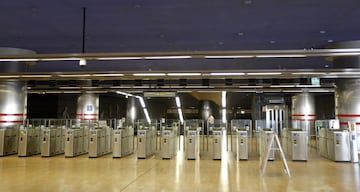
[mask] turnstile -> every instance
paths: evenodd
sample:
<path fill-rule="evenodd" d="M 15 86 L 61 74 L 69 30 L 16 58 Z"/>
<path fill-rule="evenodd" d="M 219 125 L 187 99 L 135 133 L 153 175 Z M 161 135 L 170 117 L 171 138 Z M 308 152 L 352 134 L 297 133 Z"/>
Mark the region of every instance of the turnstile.
<path fill-rule="evenodd" d="M 21 126 L 19 130 L 18 152 L 18 157 L 23 157 L 40 154 L 41 152 L 41 141 L 42 137 L 41 133 L 41 127 L 32 127 L 32 124 L 27 127 Z"/>
<path fill-rule="evenodd" d="M 90 131 L 89 140 L 89 157 L 92 158 L 101 156 L 106 154 L 111 153 L 112 148 L 111 145 L 112 139 L 111 141 L 112 133 L 112 128 L 108 127 L 100 127 L 93 129 Z"/>
<path fill-rule="evenodd" d="M 186 142 L 186 149 L 187 159 L 191 160 L 189 159 L 195 160 L 199 158 L 200 148 L 200 137 L 199 139 L 200 130 L 198 129 L 189 129 L 188 131 L 187 129 Z"/>
<path fill-rule="evenodd" d="M 260 131 L 260 141 L 259 145 L 260 149 L 260 156 L 264 155 L 266 148 L 271 139 L 271 136 L 275 133 L 270 129 L 265 128 Z M 270 154 L 269 155 L 268 160 L 275 160 L 275 149 L 274 151 L 273 146 L 271 146 Z"/>
<path fill-rule="evenodd" d="M 246 130 L 237 130 L 237 159 L 240 160 L 247 160 L 249 155 L 248 154 L 248 131 Z"/>
<path fill-rule="evenodd" d="M 350 143 L 349 132 L 346 130 L 335 129 L 321 128 L 320 131 L 319 145 L 320 155 L 334 161 L 344 161 L 346 162 L 351 161 L 351 156 Z"/>
<path fill-rule="evenodd" d="M 114 158 L 118 157 L 122 157 L 133 153 L 134 151 L 134 130 L 132 127 L 128 127 L 126 128 L 122 128 L 114 130 L 113 143 L 113 156 Z"/>
<path fill-rule="evenodd" d="M 175 127 L 172 127 L 168 128 L 164 128 L 166 129 L 162 130 L 161 145 L 161 154 L 163 159 L 170 159 L 176 155 L 177 149 L 177 131 Z"/>
<path fill-rule="evenodd" d="M 65 139 L 66 137 L 65 146 L 65 157 L 73 157 L 88 153 L 88 144 L 89 140 L 88 137 L 89 133 L 89 129 L 86 127 L 74 127 L 66 130 Z"/>
<path fill-rule="evenodd" d="M 213 159 L 216 160 L 221 160 L 222 152 L 222 139 L 223 135 L 222 132 L 224 132 L 220 129 L 213 129 L 212 133 L 213 135 Z"/>
<path fill-rule="evenodd" d="M 137 142 L 137 156 L 139 159 L 144 158 L 146 158 L 154 154 L 156 150 L 156 133 L 155 129 L 140 129 L 139 131 L 138 129 Z"/>
<path fill-rule="evenodd" d="M 46 127 L 42 130 L 43 134 L 42 135 L 41 152 L 41 156 L 44 157 L 50 157 L 56 155 L 62 154 L 64 153 L 65 143 L 65 133 L 66 131 L 65 126 L 61 126 L 63 127 Z"/>
<path fill-rule="evenodd" d="M 288 143 L 288 153 L 292 160 L 297 161 L 307 161 L 308 159 L 308 132 L 304 131 L 291 131 L 290 134 L 290 143 Z"/>
<path fill-rule="evenodd" d="M 18 152 L 18 134 L 19 130 L 17 126 L 12 127 L 0 128 L 0 156 L 3 156 L 15 154 Z"/>

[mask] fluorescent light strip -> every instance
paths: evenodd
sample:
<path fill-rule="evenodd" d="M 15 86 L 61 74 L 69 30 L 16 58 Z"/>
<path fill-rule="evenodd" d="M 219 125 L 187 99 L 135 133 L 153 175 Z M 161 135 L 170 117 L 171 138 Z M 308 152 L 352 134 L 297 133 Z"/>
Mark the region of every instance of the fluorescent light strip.
<path fill-rule="evenodd" d="M 101 58 L 97 58 L 97 60 L 139 60 L 144 58 L 142 57 L 99 57 Z"/>
<path fill-rule="evenodd" d="M 201 76 L 201 73 L 167 73 L 168 76 Z"/>
<path fill-rule="evenodd" d="M 252 86 L 248 86 L 244 85 L 245 86 L 239 86 L 239 88 L 263 88 L 263 86 L 255 86 L 257 85 Z"/>
<path fill-rule="evenodd" d="M 225 108 L 226 106 L 226 91 L 222 91 L 222 107 Z"/>
<path fill-rule="evenodd" d="M 59 89 L 80 89 L 80 87 L 59 87 Z"/>
<path fill-rule="evenodd" d="M 222 56 L 204 56 L 205 59 L 229 59 L 244 58 L 252 58 L 255 56 L 245 55 L 226 55 Z"/>
<path fill-rule="evenodd" d="M 0 76 L 0 78 L 18 78 L 21 76 L 19 75 L 7 75 L 3 76 Z"/>
<path fill-rule="evenodd" d="M 148 112 L 146 108 L 143 109 L 143 110 L 146 118 L 149 124 L 151 123 L 151 120 Z"/>
<path fill-rule="evenodd" d="M 59 77 L 89 77 L 92 75 L 88 74 L 60 74 Z"/>
<path fill-rule="evenodd" d="M 178 112 L 180 121 L 182 124 L 184 121 L 183 114 L 181 108 L 178 108 Z"/>
<path fill-rule="evenodd" d="M 238 72 L 240 73 L 210 73 L 211 76 L 236 76 L 245 75 L 245 73 Z"/>
<path fill-rule="evenodd" d="M 189 59 L 193 57 L 190 56 L 149 56 L 145 57 L 142 58 L 146 59 Z"/>
<path fill-rule="evenodd" d="M 0 59 L 0 62 L 24 62 L 29 61 L 27 62 L 34 61 L 39 61 L 39 59 L 25 58 L 21 58 L 23 59 Z"/>
<path fill-rule="evenodd" d="M 321 87 L 321 85 L 296 85 L 296 87 L 306 88 L 309 87 Z"/>
<path fill-rule="evenodd" d="M 48 78 L 53 76 L 51 75 L 22 75 L 19 77 L 28 78 Z"/>
<path fill-rule="evenodd" d="M 82 59 L 80 58 L 45 58 L 41 59 L 38 60 L 42 61 L 79 61 Z"/>
<path fill-rule="evenodd" d="M 247 75 L 255 75 L 253 76 L 258 75 L 280 75 L 283 73 L 277 72 L 267 72 L 269 73 L 265 72 L 263 73 L 247 73 Z"/>
<path fill-rule="evenodd" d="M 227 121 L 226 116 L 226 109 L 222 109 L 222 122 L 225 123 L 226 123 L 226 119 Z"/>
<path fill-rule="evenodd" d="M 306 55 L 277 55 L 273 54 L 275 55 L 257 55 L 254 57 L 259 58 L 291 58 L 298 57 L 296 58 L 306 57 Z"/>
<path fill-rule="evenodd" d="M 328 73 L 323 72 L 295 72 L 290 74 L 295 75 L 324 75 Z"/>
<path fill-rule="evenodd" d="M 142 108 L 145 108 L 146 106 L 143 98 L 142 97 L 138 97 L 139 100 Z"/>
<path fill-rule="evenodd" d="M 113 77 L 120 76 L 124 76 L 124 74 L 92 74 L 92 76 L 97 77 Z"/>
<path fill-rule="evenodd" d="M 177 107 L 180 108 L 181 106 L 180 98 L 178 97 L 175 98 Z"/>
<path fill-rule="evenodd" d="M 134 95 L 127 93 L 119 91 L 116 91 L 117 94 L 120 94 L 126 96 L 134 96 Z"/>
<path fill-rule="evenodd" d="M 350 72 L 346 71 L 344 72 L 330 72 L 329 75 L 359 75 L 360 73 L 360 72 Z"/>
<path fill-rule="evenodd" d="M 290 87 L 294 87 L 297 85 L 270 85 L 271 88 L 280 88 L 285 87 L 283 88 Z"/>
<path fill-rule="evenodd" d="M 167 74 L 163 73 L 134 73 L 133 76 L 164 76 Z"/>

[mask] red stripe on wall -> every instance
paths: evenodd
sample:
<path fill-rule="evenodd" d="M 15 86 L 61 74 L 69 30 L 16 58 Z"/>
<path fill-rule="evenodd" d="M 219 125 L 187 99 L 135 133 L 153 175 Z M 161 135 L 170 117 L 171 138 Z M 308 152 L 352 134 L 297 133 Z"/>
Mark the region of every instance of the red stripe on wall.
<path fill-rule="evenodd" d="M 15 120 L 9 121 L 11 120 L 8 121 L 4 120 L 0 120 L 0 123 L 22 123 L 25 121 L 21 120 Z"/>
<path fill-rule="evenodd" d="M 292 119 L 292 120 L 305 121 L 317 121 L 314 119 Z"/>
<path fill-rule="evenodd" d="M 339 114 L 336 116 L 341 117 L 360 117 L 360 114 Z"/>
<path fill-rule="evenodd" d="M 89 116 L 97 116 L 99 114 L 76 114 L 76 116 L 86 116 L 84 115 Z"/>
<path fill-rule="evenodd" d="M 348 122 L 340 122 L 340 125 L 348 125 Z M 360 125 L 360 122 L 356 122 L 356 125 Z"/>
<path fill-rule="evenodd" d="M 11 114 L 1 113 L 0 116 L 26 116 L 26 114 L 21 114 L 23 113 L 19 114 L 21 113 L 17 114 Z"/>
<path fill-rule="evenodd" d="M 316 116 L 316 114 L 307 114 L 309 115 L 301 114 L 292 114 L 292 116 Z"/>

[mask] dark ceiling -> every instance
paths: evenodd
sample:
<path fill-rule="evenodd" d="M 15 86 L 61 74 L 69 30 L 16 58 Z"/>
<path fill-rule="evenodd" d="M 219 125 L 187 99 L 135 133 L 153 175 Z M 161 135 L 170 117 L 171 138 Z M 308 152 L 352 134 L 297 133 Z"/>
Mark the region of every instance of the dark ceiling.
<path fill-rule="evenodd" d="M 83 23 L 83 8 L 86 7 L 85 28 L 85 53 L 104 52 L 139 52 L 198 51 L 231 50 L 277 50 L 322 48 L 328 43 L 360 39 L 360 0 L 299 0 L 295 1 L 287 0 L 153 0 L 109 0 L 105 1 L 95 0 L 18 0 L 14 1 L 4 0 L 0 2 L 0 47 L 13 47 L 33 50 L 39 53 L 82 53 Z M 104 62 L 92 61 L 84 68 L 80 68 L 76 62 L 72 61 L 50 62 L 40 62 L 30 67 L 28 71 L 84 71 L 128 70 L 132 71 L 163 70 L 200 70 L 265 69 L 298 69 L 302 68 L 317 69 L 332 67 L 330 62 L 319 56 L 309 58 L 285 59 L 276 58 L 270 59 L 222 59 L 161 60 L 108 61 Z"/>

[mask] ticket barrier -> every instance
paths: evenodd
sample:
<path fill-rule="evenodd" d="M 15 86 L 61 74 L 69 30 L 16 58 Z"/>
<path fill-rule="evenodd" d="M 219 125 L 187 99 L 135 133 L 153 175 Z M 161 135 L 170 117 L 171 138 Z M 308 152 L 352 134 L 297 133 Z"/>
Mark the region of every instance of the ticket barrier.
<path fill-rule="evenodd" d="M 19 132 L 18 151 L 18 156 L 20 157 L 24 157 L 34 155 L 41 154 L 41 150 L 42 128 L 40 127 L 34 127 L 31 125 L 26 126 L 28 127 L 20 126 Z"/>
<path fill-rule="evenodd" d="M 112 153 L 114 158 L 118 158 L 123 157 L 127 155 L 132 154 L 134 151 L 134 128 L 130 127 L 126 127 L 128 128 L 121 128 L 114 130 L 113 143 L 113 151 Z"/>
<path fill-rule="evenodd" d="M 143 159 L 148 157 L 154 154 L 156 150 L 156 133 L 155 129 L 140 129 L 139 131 L 138 129 L 137 142 L 137 156 L 139 159 Z"/>
<path fill-rule="evenodd" d="M 265 152 L 267 146 L 271 139 L 272 134 L 274 134 L 274 132 L 269 128 L 265 128 L 261 130 L 260 131 L 260 140 L 259 145 L 260 151 L 259 149 L 260 155 L 262 157 Z M 269 160 L 275 160 L 275 150 L 273 149 L 271 149 L 270 152 L 268 159 Z"/>
<path fill-rule="evenodd" d="M 85 127 L 74 127 L 66 130 L 65 139 L 66 137 L 65 146 L 65 157 L 73 157 L 81 155 L 88 153 L 89 132 L 89 128 Z"/>
<path fill-rule="evenodd" d="M 178 144 L 177 135 L 177 131 L 176 127 L 168 127 L 163 130 L 162 129 L 161 147 L 161 154 L 163 159 L 170 159 L 176 155 L 177 149 L 177 142 Z"/>
<path fill-rule="evenodd" d="M 212 132 L 213 138 L 213 159 L 216 160 L 221 160 L 222 152 L 222 144 L 223 130 L 218 128 L 214 128 Z"/>
<path fill-rule="evenodd" d="M 48 128 L 50 127 L 46 127 L 41 131 L 43 132 L 42 136 L 41 151 L 41 156 L 44 157 L 49 157 L 57 155 L 62 154 L 64 153 L 65 143 L 65 133 L 66 131 L 65 126 L 59 127 L 50 126 L 52 127 Z"/>
<path fill-rule="evenodd" d="M 289 157 L 294 161 L 307 161 L 308 159 L 308 133 L 307 131 L 303 131 L 300 129 L 285 129 L 284 127 L 283 136 L 285 142 L 282 143 L 285 154 Z"/>
<path fill-rule="evenodd" d="M 237 129 L 237 159 L 240 160 L 248 160 L 249 153 L 248 150 L 248 131 L 245 129 Z"/>
<path fill-rule="evenodd" d="M 3 156 L 15 154 L 18 152 L 18 138 L 19 130 L 17 126 L 13 126 L 13 127 L 0 128 L 0 156 Z"/>
<path fill-rule="evenodd" d="M 93 158 L 105 155 L 106 154 L 111 153 L 112 149 L 112 144 L 111 146 L 112 138 L 112 128 L 108 127 L 100 127 L 90 130 L 89 141 L 89 157 L 92 158 Z"/>
<path fill-rule="evenodd" d="M 186 149 L 187 159 L 190 160 L 195 160 L 199 158 L 200 154 L 200 129 L 190 129 L 187 131 L 186 140 Z"/>
<path fill-rule="evenodd" d="M 320 155 L 334 161 L 341 162 L 350 162 L 351 160 L 350 139 L 349 135 L 349 131 L 345 130 L 337 129 L 330 129 L 322 128 L 320 131 L 320 140 L 321 138 L 321 133 L 324 134 L 325 132 L 326 145 L 322 144 L 321 139 L 320 141 Z M 326 149 L 322 149 L 325 148 L 326 146 Z"/>

